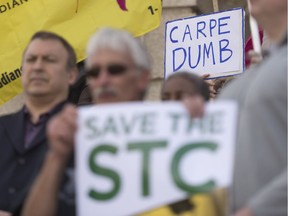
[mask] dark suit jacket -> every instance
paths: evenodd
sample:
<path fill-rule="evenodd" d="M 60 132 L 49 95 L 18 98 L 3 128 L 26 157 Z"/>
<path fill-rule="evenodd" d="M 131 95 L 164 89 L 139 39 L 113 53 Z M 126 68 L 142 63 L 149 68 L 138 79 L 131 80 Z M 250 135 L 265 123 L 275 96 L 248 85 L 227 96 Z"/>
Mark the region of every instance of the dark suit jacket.
<path fill-rule="evenodd" d="M 28 149 L 24 149 L 25 114 L 22 108 L 21 110 L 13 114 L 0 117 L 0 210 L 13 212 L 21 206 L 42 165 L 44 159 L 48 148 L 45 132 L 46 128 L 42 128 L 33 141 Z M 63 102 L 54 108 L 49 118 L 61 110 L 63 106 Z"/>

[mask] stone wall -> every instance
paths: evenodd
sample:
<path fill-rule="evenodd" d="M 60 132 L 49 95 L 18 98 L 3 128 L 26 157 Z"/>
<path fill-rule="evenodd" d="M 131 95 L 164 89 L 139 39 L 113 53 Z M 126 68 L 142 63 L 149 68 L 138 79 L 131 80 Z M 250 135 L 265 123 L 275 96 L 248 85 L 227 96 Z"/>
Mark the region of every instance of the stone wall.
<path fill-rule="evenodd" d="M 160 26 L 155 30 L 151 32 L 144 36 L 144 41 L 148 48 L 153 60 L 153 69 L 151 77 L 151 83 L 148 92 L 147 96 L 147 100 L 153 100 L 151 101 L 159 100 L 160 96 L 161 85 L 163 80 L 164 72 L 164 59 L 165 27 L 165 23 L 168 21 L 177 19 L 196 15 L 196 1 L 190 0 L 163 0 L 162 20 Z"/>
<path fill-rule="evenodd" d="M 0 115 L 2 115 L 14 112 L 18 110 L 22 107 L 24 99 L 24 98 L 23 94 L 21 94 L 17 96 L 12 99 L 6 103 L 4 105 L 0 106 Z"/>

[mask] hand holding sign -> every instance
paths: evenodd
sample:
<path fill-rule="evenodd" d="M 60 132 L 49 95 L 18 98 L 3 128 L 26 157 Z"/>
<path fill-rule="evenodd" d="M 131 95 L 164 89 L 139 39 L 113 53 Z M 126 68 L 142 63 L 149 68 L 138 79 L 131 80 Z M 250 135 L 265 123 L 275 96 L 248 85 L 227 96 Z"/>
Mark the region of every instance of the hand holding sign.
<path fill-rule="evenodd" d="M 50 147 L 50 151 L 60 159 L 63 163 L 64 164 L 70 155 L 74 147 L 74 135 L 76 132 L 77 124 L 76 126 L 77 115 L 77 111 L 75 107 L 71 105 L 67 105 L 62 111 L 53 118 L 51 120 L 48 125 L 47 130 L 47 134 L 49 138 Z"/>

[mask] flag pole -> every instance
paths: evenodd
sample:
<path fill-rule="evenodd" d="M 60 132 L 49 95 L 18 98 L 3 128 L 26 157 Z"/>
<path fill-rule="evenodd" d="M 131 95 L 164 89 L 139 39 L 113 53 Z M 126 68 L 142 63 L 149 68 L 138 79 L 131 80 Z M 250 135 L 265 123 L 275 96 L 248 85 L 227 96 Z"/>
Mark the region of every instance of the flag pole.
<path fill-rule="evenodd" d="M 214 12 L 218 12 L 219 11 L 219 7 L 218 0 L 212 0 L 213 6 L 213 8 Z"/>
<path fill-rule="evenodd" d="M 253 48 L 255 52 L 261 54 L 261 45 L 259 33 L 259 28 L 257 22 L 251 15 L 250 13 L 249 17 L 249 20 L 251 32 L 252 41 L 253 45 Z M 249 12 L 250 12 L 251 4 L 250 6 L 250 1 L 248 1 L 248 6 Z"/>

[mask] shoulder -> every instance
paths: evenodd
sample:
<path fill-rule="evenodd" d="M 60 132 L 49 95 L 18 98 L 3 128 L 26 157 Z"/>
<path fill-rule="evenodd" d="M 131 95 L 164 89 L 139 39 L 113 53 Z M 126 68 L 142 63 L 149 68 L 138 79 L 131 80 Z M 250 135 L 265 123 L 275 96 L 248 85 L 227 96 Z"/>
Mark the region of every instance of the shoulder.
<path fill-rule="evenodd" d="M 22 109 L 18 111 L 17 112 L 1 116 L 0 117 L 0 126 L 3 125 L 1 126 L 14 122 L 12 123 L 17 122 L 21 119 L 20 118 L 23 114 L 23 109 Z"/>
<path fill-rule="evenodd" d="M 219 100 L 229 100 L 233 99 L 234 100 L 239 97 L 241 96 L 241 92 L 246 89 L 249 80 L 251 80 L 255 73 L 251 72 L 251 69 L 246 70 L 243 74 L 239 75 L 235 78 L 223 88 L 219 96 L 218 97 Z"/>

